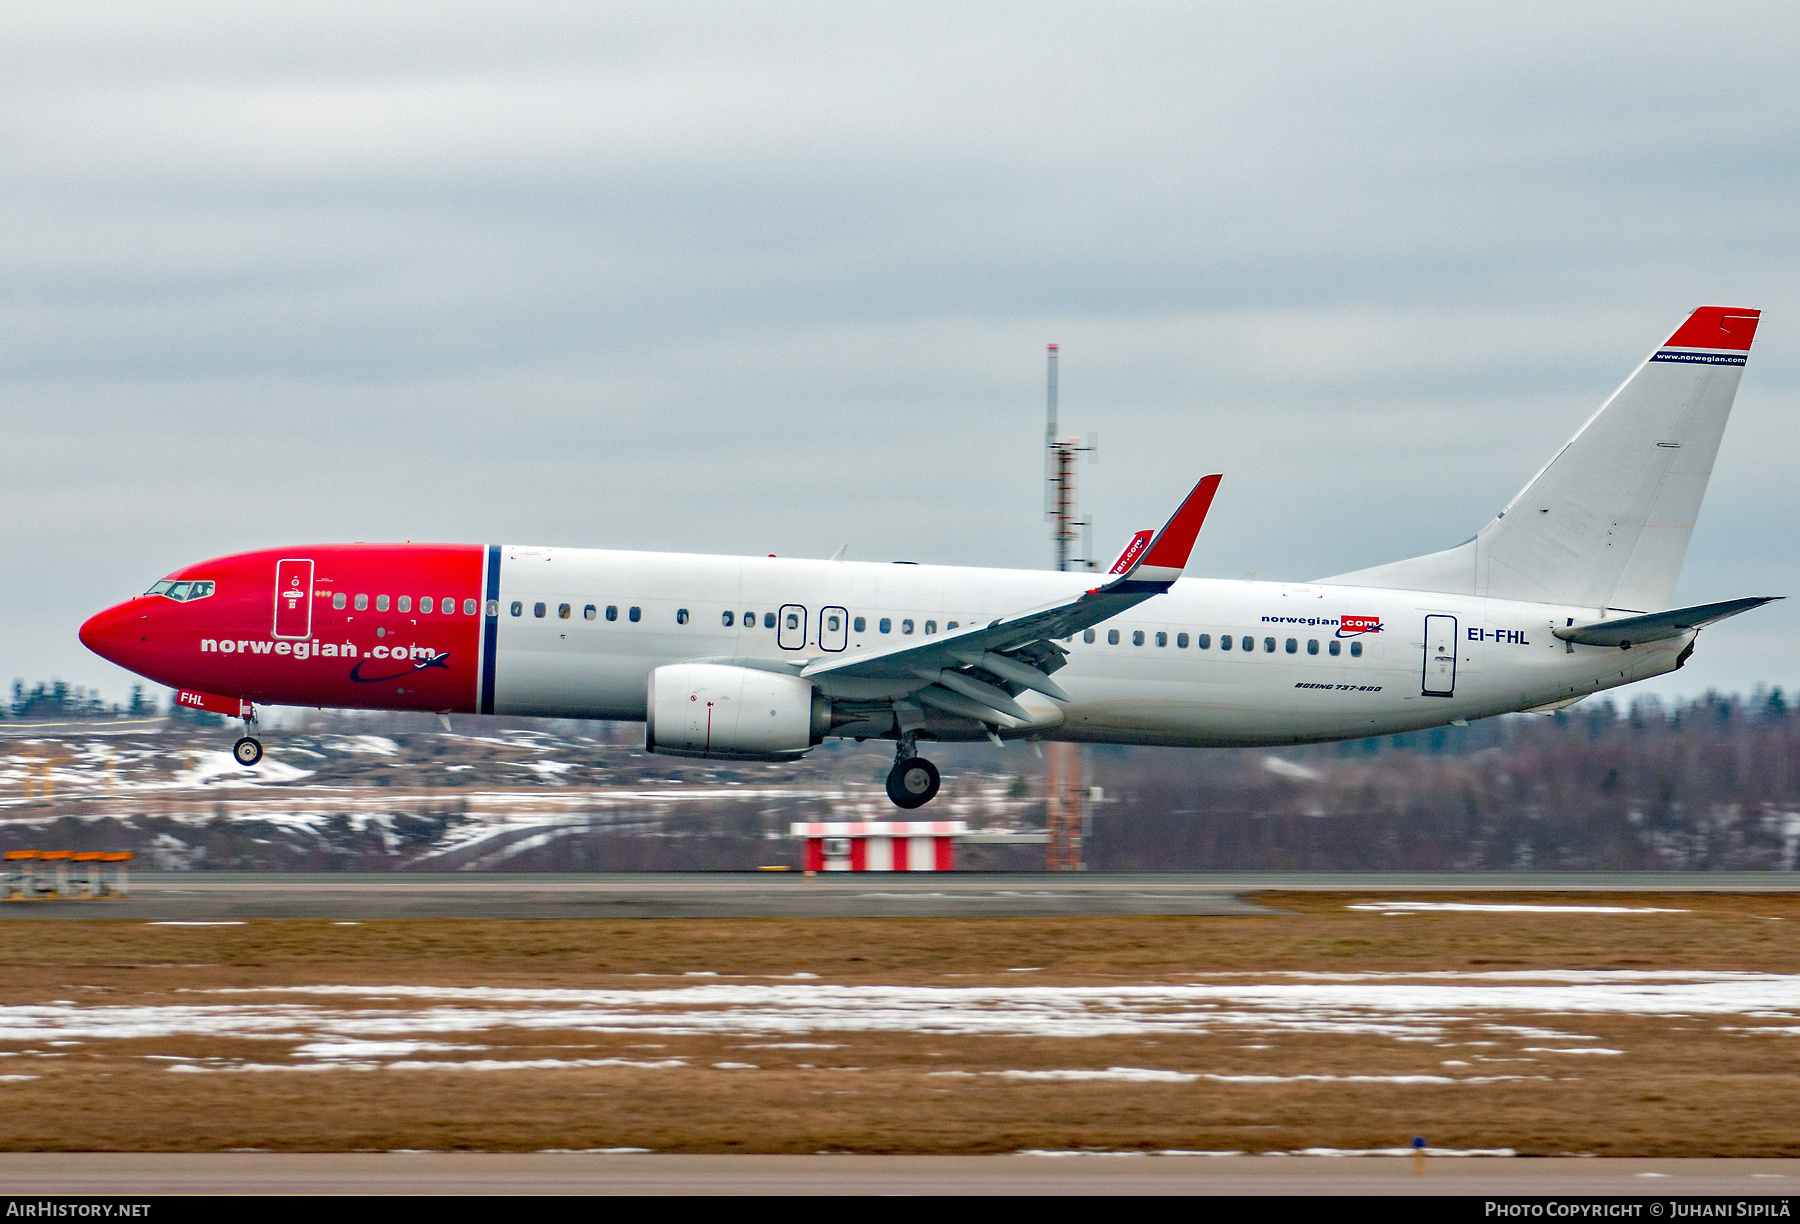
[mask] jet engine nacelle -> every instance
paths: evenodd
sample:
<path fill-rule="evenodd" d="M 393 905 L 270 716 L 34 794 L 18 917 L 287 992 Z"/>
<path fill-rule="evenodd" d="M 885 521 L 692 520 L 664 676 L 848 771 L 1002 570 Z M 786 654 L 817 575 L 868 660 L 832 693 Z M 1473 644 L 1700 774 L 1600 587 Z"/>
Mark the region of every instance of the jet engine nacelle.
<path fill-rule="evenodd" d="M 831 725 L 831 703 L 809 682 L 792 675 L 723 664 L 691 663 L 662 666 L 651 671 L 647 696 L 646 741 L 647 751 L 683 756 L 747 760 L 790 760 L 820 743 Z"/>

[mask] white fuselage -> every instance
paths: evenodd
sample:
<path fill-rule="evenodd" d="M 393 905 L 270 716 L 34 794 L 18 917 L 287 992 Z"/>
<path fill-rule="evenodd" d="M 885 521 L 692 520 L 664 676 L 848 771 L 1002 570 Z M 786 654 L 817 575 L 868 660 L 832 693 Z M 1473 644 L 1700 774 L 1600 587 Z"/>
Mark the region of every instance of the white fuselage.
<path fill-rule="evenodd" d="M 1182 579 L 1171 590 L 1072 638 L 1058 641 L 1070 658 L 1052 677 L 1073 700 L 1049 705 L 1035 727 L 1011 733 L 1036 738 L 1172 746 L 1263 745 L 1344 739 L 1412 730 L 1557 703 L 1673 670 L 1694 635 L 1626 649 L 1566 645 L 1550 630 L 1605 614 L 1601 609 L 1388 589 L 1292 583 Z M 981 623 L 1067 598 L 1101 581 L 1097 574 L 528 547 L 503 549 L 493 711 L 503 714 L 643 720 L 648 674 L 658 666 L 696 659 L 808 661 L 869 650 Z M 938 739 L 979 738 L 986 732 L 974 723 L 943 717 L 929 728 Z M 871 729 L 858 723 L 836 733 L 860 736 Z M 830 628 L 833 612 L 840 618 L 841 644 Z"/>

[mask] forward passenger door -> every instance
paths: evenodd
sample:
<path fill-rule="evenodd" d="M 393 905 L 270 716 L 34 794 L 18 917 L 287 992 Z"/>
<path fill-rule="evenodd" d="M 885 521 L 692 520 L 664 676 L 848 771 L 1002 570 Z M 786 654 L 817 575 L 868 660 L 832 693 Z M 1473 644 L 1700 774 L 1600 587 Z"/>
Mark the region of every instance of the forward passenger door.
<path fill-rule="evenodd" d="M 283 559 L 277 562 L 273 637 L 289 639 L 304 639 L 310 636 L 313 595 L 314 563 L 312 559 Z"/>

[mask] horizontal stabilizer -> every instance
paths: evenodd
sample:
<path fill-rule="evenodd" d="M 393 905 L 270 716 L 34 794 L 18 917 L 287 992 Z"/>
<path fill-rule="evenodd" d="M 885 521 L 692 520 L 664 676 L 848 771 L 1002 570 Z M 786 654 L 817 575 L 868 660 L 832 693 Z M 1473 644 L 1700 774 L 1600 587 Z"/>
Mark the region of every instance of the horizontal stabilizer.
<path fill-rule="evenodd" d="M 1658 613 L 1555 629 L 1554 636 L 1574 644 L 1626 648 L 1634 645 L 1677 638 L 1688 632 L 1756 608 L 1781 597 L 1750 597 Z"/>

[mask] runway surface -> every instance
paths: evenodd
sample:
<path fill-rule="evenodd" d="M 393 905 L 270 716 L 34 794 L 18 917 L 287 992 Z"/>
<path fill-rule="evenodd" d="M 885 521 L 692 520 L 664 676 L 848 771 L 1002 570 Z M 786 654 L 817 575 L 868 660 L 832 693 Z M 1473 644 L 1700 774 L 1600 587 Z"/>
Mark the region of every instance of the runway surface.
<path fill-rule="evenodd" d="M 809 880 L 800 873 L 695 874 L 397 873 L 392 874 L 140 872 L 130 876 L 130 898 L 96 900 L 54 899 L 0 903 L 0 918 L 99 918 L 162 921 L 217 921 L 262 918 L 378 919 L 385 918 L 454 918 L 1003 917 L 1153 915 L 1272 915 L 1279 911 L 1245 901 L 1244 895 L 1264 891 L 1408 892 L 1800 892 L 1800 875 L 1793 873 L 1536 873 L 1472 875 L 1321 873 L 819 875 Z"/>
<path fill-rule="evenodd" d="M 480 1195 L 575 1194 L 936 1194 L 987 1195 L 1099 1194 L 1479 1195 L 1787 1197 L 1800 1185 L 1800 1160 L 1429 1158 L 1420 1177 L 1407 1157 L 1230 1157 L 1069 1154 L 1058 1156 L 789 1156 L 443 1153 L 338 1154 L 0 1153 L 0 1180 L 8 1194 L 113 1197 L 210 1194 Z"/>
<path fill-rule="evenodd" d="M 0 904 L 0 917 L 130 918 L 195 921 L 258 918 L 630 918 L 1014 916 L 1269 914 L 1275 912 L 1240 900 L 1232 890 L 1170 876 L 816 876 L 810 881 L 801 873 L 556 875 L 524 873 L 308 874 L 142 873 L 132 876 L 130 899 L 46 900 Z"/>

